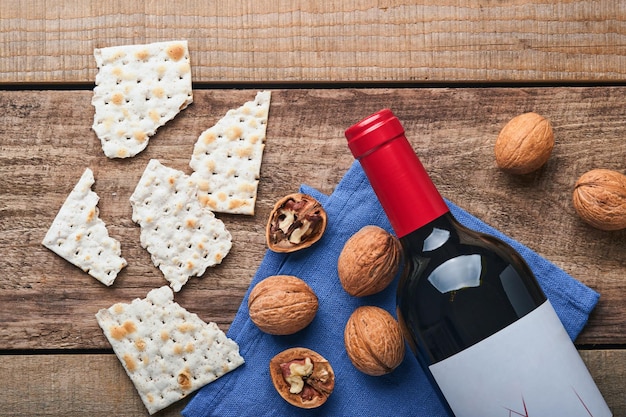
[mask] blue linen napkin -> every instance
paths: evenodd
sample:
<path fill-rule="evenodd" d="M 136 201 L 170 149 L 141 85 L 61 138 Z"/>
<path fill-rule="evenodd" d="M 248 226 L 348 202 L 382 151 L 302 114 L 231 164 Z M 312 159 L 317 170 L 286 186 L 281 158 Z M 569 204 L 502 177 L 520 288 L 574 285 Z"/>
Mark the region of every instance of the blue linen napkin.
<path fill-rule="evenodd" d="M 303 185 L 300 190 L 318 199 L 328 213 L 328 227 L 321 240 L 308 249 L 290 254 L 278 254 L 268 250 L 252 281 L 249 289 L 227 334 L 239 344 L 245 364 L 198 391 L 181 413 L 186 417 L 231 416 L 280 417 L 305 415 L 310 416 L 389 416 L 446 417 L 439 399 L 409 349 L 402 364 L 389 375 L 375 377 L 366 375 L 355 369 L 345 353 L 343 331 L 350 314 L 360 305 L 378 305 L 395 315 L 395 282 L 381 293 L 363 298 L 352 297 L 343 290 L 337 276 L 336 267 L 338 257 L 347 239 L 365 225 L 376 224 L 391 232 L 391 227 L 359 163 L 355 162 L 340 182 L 331 196 L 327 196 L 310 187 Z M 250 321 L 247 308 L 248 294 L 253 286 L 266 277 L 279 274 L 295 275 L 306 281 L 317 294 L 319 301 L 318 313 L 310 325 L 294 335 L 274 336 L 263 333 Z M 582 329 L 599 298 L 598 294 L 528 248 L 502 234 L 453 204 L 447 201 L 453 213 L 460 222 L 474 229 L 495 235 L 515 247 L 530 265 L 564 325 L 573 341 Z M 272 385 L 268 367 L 271 358 L 283 350 L 295 346 L 306 347 L 317 351 L 331 363 L 336 375 L 335 390 L 324 405 L 316 409 L 304 410 L 291 406 L 280 397 Z"/>

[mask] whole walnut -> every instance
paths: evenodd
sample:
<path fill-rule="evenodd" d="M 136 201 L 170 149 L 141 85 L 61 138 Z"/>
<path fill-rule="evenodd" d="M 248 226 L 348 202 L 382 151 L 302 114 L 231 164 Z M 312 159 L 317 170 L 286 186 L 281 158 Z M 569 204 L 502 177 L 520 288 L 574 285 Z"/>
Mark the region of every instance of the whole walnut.
<path fill-rule="evenodd" d="M 553 131 L 550 121 L 533 111 L 516 116 L 507 123 L 500 132 L 495 143 L 495 156 L 498 167 L 507 172 L 514 174 L 526 174 L 537 170 L 549 160 L 555 143 Z"/>
<path fill-rule="evenodd" d="M 605 169 L 594 169 L 583 174 L 575 184 L 573 195 L 573 204 L 576 211 L 583 220 L 592 226 L 601 230 L 609 231 L 618 230 L 626 228 L 626 176 L 616 171 Z"/>
<path fill-rule="evenodd" d="M 249 314 L 251 319 L 261 331 L 274 335 L 286 335 L 295 333 L 309 325 L 316 315 L 318 308 L 318 298 L 312 289 L 300 278 L 288 275 L 277 275 L 268 277 L 256 284 L 250 293 L 248 301 Z"/>
<path fill-rule="evenodd" d="M 384 289 L 391 283 L 399 269 L 402 255 L 400 242 L 397 238 L 378 226 L 366 225 L 348 239 L 343 248 L 338 259 L 337 270 L 340 281 L 345 291 L 354 296 L 365 296 L 377 293 Z"/>
<path fill-rule="evenodd" d="M 399 366 L 405 356 L 405 346 L 403 336 L 399 325 L 392 315 L 382 308 L 375 306 L 361 306 L 354 311 L 347 322 L 344 333 L 344 341 L 347 354 L 354 366 L 362 372 L 369 375 L 378 376 L 389 373 Z"/>

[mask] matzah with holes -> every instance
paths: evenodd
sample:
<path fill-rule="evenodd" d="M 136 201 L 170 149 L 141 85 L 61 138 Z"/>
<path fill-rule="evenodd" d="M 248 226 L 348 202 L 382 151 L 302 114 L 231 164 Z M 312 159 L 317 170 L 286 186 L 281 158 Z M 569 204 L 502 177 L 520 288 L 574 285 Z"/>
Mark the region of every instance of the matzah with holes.
<path fill-rule="evenodd" d="M 109 236 L 105 223 L 99 217 L 98 203 L 99 197 L 91 188 L 95 181 L 92 170 L 87 168 L 63 204 L 41 243 L 55 253 L 89 274 L 107 286 L 112 285 L 120 270 L 128 264 L 121 256 L 121 247 L 120 242 Z"/>
<path fill-rule="evenodd" d="M 188 311 L 173 301 L 173 291 L 166 286 L 148 292 L 145 299 L 135 299 L 130 304 L 118 303 L 107 309 L 101 309 L 96 315 L 98 323 L 137 390 L 149 413 L 153 414 L 181 399 L 203 386 L 244 364 L 244 359 L 240 356 L 238 345 L 224 334 L 215 323 L 206 323 L 195 314 Z"/>
<path fill-rule="evenodd" d="M 132 220 L 141 226 L 140 243 L 151 255 L 152 261 L 163 273 L 173 290 L 178 292 L 191 276 L 201 276 L 207 267 L 219 264 L 231 249 L 231 235 L 220 220 L 207 208 L 202 206 L 197 197 L 197 187 L 184 172 L 162 165 L 157 159 L 151 159 L 146 167 L 130 199 L 133 211 Z"/>
<path fill-rule="evenodd" d="M 171 41 L 137 45 L 117 46 L 95 49 L 94 54 L 98 69 L 92 101 L 95 111 L 93 129 L 100 140 L 105 155 L 110 158 L 125 158 L 134 156 L 146 148 L 150 137 L 155 134 L 157 129 L 172 119 L 193 101 L 190 62 L 187 41 Z"/>
<path fill-rule="evenodd" d="M 195 144 L 190 164 L 194 171 L 191 176 L 198 186 L 198 195 L 201 202 L 213 211 L 227 213 L 253 215 L 255 207 L 260 171 L 265 142 L 271 95 L 270 91 L 258 92 L 254 100 L 247 102 L 237 109 L 231 109 L 213 126 L 202 133 Z"/>

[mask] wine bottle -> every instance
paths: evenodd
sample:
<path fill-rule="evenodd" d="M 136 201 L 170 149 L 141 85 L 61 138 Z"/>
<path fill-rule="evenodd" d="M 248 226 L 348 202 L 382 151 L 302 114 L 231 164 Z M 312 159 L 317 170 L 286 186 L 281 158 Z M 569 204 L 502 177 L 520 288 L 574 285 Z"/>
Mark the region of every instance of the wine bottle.
<path fill-rule="evenodd" d="M 449 414 L 458 417 L 500 417 L 519 416 L 542 417 L 606 417 L 612 414 L 553 308 L 526 262 L 511 246 L 492 236 L 466 228 L 455 219 L 409 143 L 399 120 L 389 109 L 383 109 L 345 130 L 349 148 L 364 170 L 403 248 L 404 270 L 397 287 L 397 314 L 407 342 L 426 374 L 434 383 Z"/>

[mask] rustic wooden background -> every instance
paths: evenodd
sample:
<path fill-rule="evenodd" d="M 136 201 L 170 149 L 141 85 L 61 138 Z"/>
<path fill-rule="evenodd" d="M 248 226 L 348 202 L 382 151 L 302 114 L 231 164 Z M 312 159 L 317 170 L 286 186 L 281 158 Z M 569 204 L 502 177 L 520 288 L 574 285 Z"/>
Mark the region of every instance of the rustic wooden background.
<path fill-rule="evenodd" d="M 262 0 L 245 2 L 188 0 L 169 1 L 149 0 L 126 1 L 2 0 L 0 35 L 0 82 L 9 83 L 35 82 L 58 83 L 92 82 L 95 76 L 92 53 L 96 47 L 161 40 L 188 39 L 191 48 L 194 80 L 207 83 L 276 82 L 427 82 L 594 81 L 623 81 L 626 73 L 625 3 L 612 0 L 486 0 L 478 2 L 473 0 L 386 0 L 310 1 Z"/>
<path fill-rule="evenodd" d="M 131 220 L 128 199 L 148 160 L 154 158 L 185 171 L 197 136 L 229 110 L 252 98 L 258 89 L 273 90 L 256 216 L 219 215 L 233 235 L 233 249 L 221 265 L 209 269 L 203 278 L 192 278 L 175 300 L 226 331 L 265 252 L 264 225 L 274 201 L 305 183 L 330 194 L 353 160 L 342 136 L 346 127 L 382 107 L 391 107 L 402 120 L 413 145 L 444 196 L 523 243 L 601 293 L 601 300 L 576 344 L 616 416 L 626 416 L 626 309 L 626 232 L 600 232 L 579 221 L 570 202 L 576 177 L 593 167 L 625 171 L 626 33 L 626 5 L 616 1 L 501 1 L 375 2 L 368 0 L 317 2 L 260 1 L 256 2 L 146 1 L 75 2 L 6 0 L 0 8 L 0 326 L 0 416 L 146 415 L 146 411 L 92 316 L 100 308 L 145 295 L 148 290 L 166 283 L 139 244 L 139 229 Z M 91 128 L 94 113 L 90 103 L 95 73 L 94 47 L 187 38 L 191 52 L 195 102 L 154 136 L 145 152 L 129 160 L 106 159 Z M 41 246 L 41 240 L 62 202 L 87 166 L 94 170 L 101 215 L 130 263 L 109 289 Z M 515 115 L 532 109 L 552 121 L 557 144 L 549 163 L 538 172 L 522 177 L 509 176 L 496 169 L 492 147 L 503 124 Z M 177 416 L 187 402 L 181 401 L 158 415 Z"/>

